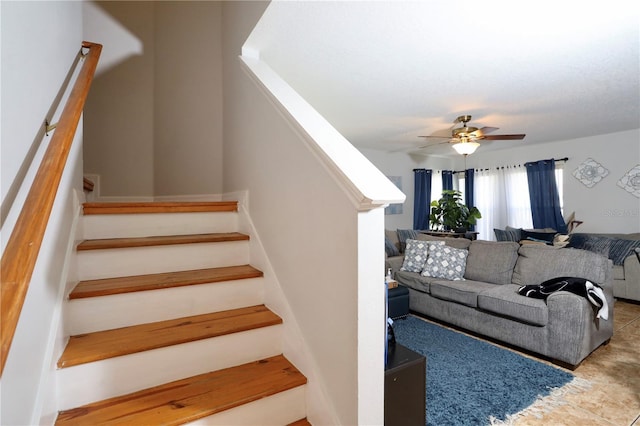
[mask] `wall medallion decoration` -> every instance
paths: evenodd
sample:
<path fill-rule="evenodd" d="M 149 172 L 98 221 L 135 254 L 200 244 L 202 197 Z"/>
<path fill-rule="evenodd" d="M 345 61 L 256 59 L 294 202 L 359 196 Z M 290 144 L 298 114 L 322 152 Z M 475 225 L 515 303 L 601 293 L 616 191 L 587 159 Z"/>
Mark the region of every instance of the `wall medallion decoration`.
<path fill-rule="evenodd" d="M 617 185 L 622 188 L 636 197 L 640 198 L 640 164 L 638 164 L 627 172 L 627 173 L 618 180 Z"/>
<path fill-rule="evenodd" d="M 609 174 L 609 170 L 596 161 L 591 158 L 588 158 L 573 171 L 573 176 L 586 186 L 590 188 L 597 184 L 601 180 Z"/>

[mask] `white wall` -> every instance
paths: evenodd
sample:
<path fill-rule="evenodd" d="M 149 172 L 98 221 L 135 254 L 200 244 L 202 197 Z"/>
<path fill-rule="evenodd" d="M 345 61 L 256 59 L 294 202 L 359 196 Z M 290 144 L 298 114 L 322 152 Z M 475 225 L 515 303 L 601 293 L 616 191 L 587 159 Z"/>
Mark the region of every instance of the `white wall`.
<path fill-rule="evenodd" d="M 84 2 L 84 39 L 103 44 L 103 55 L 114 58 L 98 69 L 85 110 L 84 173 L 100 175 L 100 196 L 135 196 L 150 197 L 154 195 L 154 66 L 155 39 L 154 34 L 154 2 L 129 2 Z"/>
<path fill-rule="evenodd" d="M 144 198 L 220 194 L 222 187 L 222 121 L 221 2 L 85 2 L 84 10 L 85 38 L 104 44 L 105 65 L 99 69 L 92 96 L 86 110 L 85 173 L 100 175 L 100 196 L 117 198 Z"/>
<path fill-rule="evenodd" d="M 627 171 L 640 164 L 640 129 L 617 133 L 502 150 L 483 153 L 481 148 L 467 158 L 468 167 L 481 168 L 510 165 L 551 158 L 569 158 L 564 167 L 564 212 L 565 218 L 573 211 L 576 215 L 576 219 L 584 222 L 575 232 L 623 233 L 640 232 L 640 200 L 618 186 L 617 182 Z M 608 176 L 591 188 L 586 187 L 572 175 L 575 169 L 588 158 L 596 160 L 609 170 Z"/>
<path fill-rule="evenodd" d="M 307 149 L 296 141 L 297 137 L 242 70 L 238 58 L 242 44 L 267 4 L 235 2 L 223 5 L 225 44 L 224 78 L 225 82 L 224 128 L 225 132 L 225 192 L 245 191 L 249 193 L 249 212 L 276 275 L 275 279 L 294 300 L 289 304 L 292 314 L 284 319 L 286 324 L 299 316 L 307 341 L 301 342 L 294 349 L 290 336 L 285 336 L 285 355 L 306 374 L 316 366 L 305 358 L 305 347 L 309 345 L 319 358 L 320 380 L 313 373 L 309 379 L 308 416 L 311 421 L 320 424 L 356 424 L 357 390 L 357 342 L 356 279 L 356 248 L 354 242 L 357 231 L 357 222 L 348 199 L 336 188 L 327 184 L 327 173 L 311 158 Z M 340 244 L 334 244 L 328 240 L 325 230 L 327 226 L 341 233 Z M 343 407 L 318 410 L 326 400 L 334 400 Z M 328 357 L 339 370 L 332 373 L 322 360 Z M 326 301 L 317 295 L 327 290 L 333 293 L 333 301 Z M 280 306 L 273 298 L 271 284 L 268 305 L 275 308 Z M 328 391 L 322 390 L 327 381 L 339 384 Z M 325 326 L 336 331 L 328 342 Z M 275 310 L 281 315 L 288 313 L 283 308 Z M 297 265 L 314 265 L 303 270 Z M 328 202 L 332 208 L 326 213 Z"/>
<path fill-rule="evenodd" d="M 61 2 L 32 2 L 30 6 L 20 6 L 14 2 L 3 3 L 2 32 L 2 114 L 0 172 L 3 221 L 25 177 L 28 167 L 44 137 L 44 129 L 42 125 L 47 117 L 52 118 L 52 106 L 77 54 L 80 45 L 74 41 L 78 38 L 77 29 L 82 22 L 70 24 L 68 15 L 73 8 L 67 7 L 61 8 Z M 58 25 L 69 25 L 69 31 L 57 29 Z M 44 12 L 35 14 L 31 12 L 40 7 Z M 43 47 L 43 40 L 47 41 L 45 46 L 54 45 L 50 47 Z"/>
<path fill-rule="evenodd" d="M 243 2 L 228 2 L 223 6 L 224 34 L 231 38 L 224 45 L 225 117 L 224 176 L 225 192 L 248 191 L 248 211 L 274 271 L 276 283 L 292 313 L 285 321 L 294 321 L 301 332 L 301 342 L 285 342 L 285 354 L 309 376 L 308 417 L 313 424 L 381 424 L 383 417 L 384 290 L 383 209 L 375 206 L 379 195 L 394 193 L 391 199 L 402 200 L 402 196 L 367 160 L 260 61 L 251 61 L 247 69 L 240 66 L 237 57 L 242 42 L 248 33 L 244 12 L 254 17 L 265 8 L 261 4 L 248 5 Z M 379 191 L 360 192 L 368 183 Z M 347 169 L 362 166 L 353 177 Z M 366 182 L 355 183 L 353 179 L 364 176 Z"/>
<path fill-rule="evenodd" d="M 391 153 L 379 150 L 365 149 L 359 149 L 363 154 L 387 176 L 400 176 L 402 179 L 402 190 L 407 198 L 403 205 L 403 210 L 402 214 L 385 215 L 385 229 L 393 230 L 398 229 L 413 229 L 414 189 L 414 176 L 413 169 L 420 168 L 439 170 L 450 170 L 455 167 L 455 159 L 451 158 L 434 156 L 428 157 L 420 155 L 412 155 L 403 152 Z M 440 177 L 437 174 L 433 177 Z"/>
<path fill-rule="evenodd" d="M 41 132 L 43 120 L 53 110 L 52 105 L 70 70 L 82 43 L 82 25 L 81 4 L 76 2 L 1 2 L 2 57 L 2 115 L 1 119 L 2 183 L 3 204 L 10 204 L 2 229 L 2 245 L 6 244 L 38 165 L 31 165 L 32 157 L 39 158 L 50 139 Z M 1 393 L 1 405 L 0 423 L 9 425 L 51 423 L 55 412 L 55 373 L 56 349 L 62 345 L 56 340 L 63 292 L 70 272 L 64 267 L 74 242 L 74 229 L 79 210 L 78 194 L 82 194 L 82 121 L 70 153 L 30 285 L 0 383 Z M 11 186 L 18 189 L 14 198 L 11 194 Z"/>
<path fill-rule="evenodd" d="M 155 50 L 154 179 L 155 195 L 166 196 L 188 194 L 220 194 L 222 187 L 222 55 L 221 2 L 213 1 L 191 2 L 157 2 L 155 17 Z"/>
<path fill-rule="evenodd" d="M 572 212 L 576 212 L 576 219 L 584 222 L 575 232 L 627 233 L 640 231 L 640 200 L 619 187 L 616 182 L 629 170 L 640 163 L 640 129 L 610 134 L 551 143 L 532 145 L 509 149 L 483 151 L 482 146 L 473 154 L 467 157 L 467 168 L 486 168 L 510 165 L 551 158 L 569 158 L 564 167 L 564 212 L 566 218 Z M 456 155 L 448 158 L 412 156 L 405 153 L 391 153 L 375 150 L 361 149 L 364 154 L 387 175 L 402 176 L 402 190 L 407 196 L 402 215 L 385 215 L 385 228 L 390 229 L 411 227 L 413 222 L 413 168 L 449 169 L 461 170 L 465 168 L 463 157 Z M 590 189 L 585 186 L 572 175 L 575 169 L 588 158 L 596 160 L 609 170 L 609 175 Z"/>

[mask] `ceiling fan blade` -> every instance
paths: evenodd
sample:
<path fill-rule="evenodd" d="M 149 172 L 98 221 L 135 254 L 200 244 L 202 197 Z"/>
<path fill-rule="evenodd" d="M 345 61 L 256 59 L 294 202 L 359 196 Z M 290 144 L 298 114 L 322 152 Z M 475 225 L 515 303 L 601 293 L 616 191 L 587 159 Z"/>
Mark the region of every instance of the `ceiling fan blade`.
<path fill-rule="evenodd" d="M 492 127 L 484 127 L 469 133 L 468 136 L 469 138 L 480 139 L 484 139 L 486 134 L 494 131 L 499 129 L 500 128 Z"/>
<path fill-rule="evenodd" d="M 487 134 L 499 129 L 500 128 L 494 127 L 485 127 L 487 126 L 480 128 L 479 131 L 483 134 Z"/>
<path fill-rule="evenodd" d="M 448 139 L 452 137 L 449 135 L 445 136 L 433 135 L 422 135 L 417 137 L 425 138 L 429 138 L 444 139 Z"/>
<path fill-rule="evenodd" d="M 390 153 L 403 152 L 407 152 L 421 150 L 436 146 L 447 143 L 450 141 L 448 140 L 444 141 L 431 141 L 424 145 L 415 146 L 411 147 L 405 147 L 388 151 L 386 151 Z"/>
<path fill-rule="evenodd" d="M 416 152 L 428 149 L 437 146 L 444 144 L 449 143 L 448 139 L 447 141 L 432 143 L 425 145 L 423 145 L 413 148 L 406 149 L 405 151 L 411 151 Z"/>
<path fill-rule="evenodd" d="M 524 134 L 512 134 L 508 135 L 493 135 L 486 136 L 482 139 L 484 140 L 520 140 L 524 139 L 526 135 Z"/>

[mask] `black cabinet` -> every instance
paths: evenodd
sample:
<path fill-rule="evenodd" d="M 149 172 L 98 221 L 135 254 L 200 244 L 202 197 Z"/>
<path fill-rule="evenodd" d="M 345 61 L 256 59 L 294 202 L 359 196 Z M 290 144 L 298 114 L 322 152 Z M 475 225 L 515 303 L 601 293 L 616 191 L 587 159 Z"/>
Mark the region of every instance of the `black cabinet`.
<path fill-rule="evenodd" d="M 419 354 L 397 343 L 394 350 L 389 351 L 387 363 L 385 370 L 385 411 L 384 416 L 385 426 L 424 426 L 426 422 L 426 358 Z"/>

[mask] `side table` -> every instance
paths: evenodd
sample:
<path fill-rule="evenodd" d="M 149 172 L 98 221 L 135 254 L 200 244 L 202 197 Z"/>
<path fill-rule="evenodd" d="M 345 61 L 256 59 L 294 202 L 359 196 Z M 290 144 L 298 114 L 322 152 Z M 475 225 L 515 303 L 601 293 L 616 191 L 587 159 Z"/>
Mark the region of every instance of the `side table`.
<path fill-rule="evenodd" d="M 387 296 L 388 312 L 388 316 L 394 320 L 406 317 L 409 313 L 409 289 L 403 286 L 399 286 L 388 290 Z"/>
<path fill-rule="evenodd" d="M 426 422 L 426 358 L 419 354 L 401 345 L 396 343 L 395 349 L 389 352 L 385 372 L 385 393 L 384 422 L 385 426 L 424 426 Z"/>
<path fill-rule="evenodd" d="M 448 238 L 466 238 L 472 240 L 476 240 L 479 233 L 474 231 L 460 232 L 457 233 L 455 232 L 439 231 L 421 230 L 420 229 L 420 233 L 432 236 Z"/>

